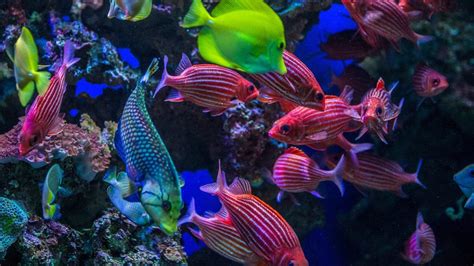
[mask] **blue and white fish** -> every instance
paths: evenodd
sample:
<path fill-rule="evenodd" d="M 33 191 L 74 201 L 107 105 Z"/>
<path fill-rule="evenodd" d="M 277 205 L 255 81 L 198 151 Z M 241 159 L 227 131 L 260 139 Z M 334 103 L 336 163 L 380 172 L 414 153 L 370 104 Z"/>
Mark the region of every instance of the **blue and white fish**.
<path fill-rule="evenodd" d="M 470 209 L 474 209 L 474 164 L 471 164 L 465 167 L 465 168 L 454 175 L 454 180 L 468 199 L 464 207 L 465 208 Z"/>
<path fill-rule="evenodd" d="M 43 218 L 46 220 L 57 220 L 61 217 L 59 204 L 57 202 L 57 198 L 59 195 L 66 196 L 70 195 L 72 193 L 67 190 L 61 187 L 64 172 L 58 164 L 54 164 L 49 170 L 42 186 L 42 204 Z"/>

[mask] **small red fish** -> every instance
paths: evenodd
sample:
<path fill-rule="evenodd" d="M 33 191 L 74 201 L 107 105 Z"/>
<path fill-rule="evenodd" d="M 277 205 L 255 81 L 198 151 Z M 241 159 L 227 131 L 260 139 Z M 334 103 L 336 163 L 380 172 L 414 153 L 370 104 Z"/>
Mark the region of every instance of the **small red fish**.
<path fill-rule="evenodd" d="M 361 34 L 354 30 L 347 30 L 332 35 L 328 38 L 327 42 L 320 45 L 321 50 L 327 53 L 327 57 L 331 59 L 340 60 L 345 60 L 352 59 L 361 60 L 369 56 L 374 54 L 378 49 L 376 49 L 371 45 L 366 42 L 361 35 Z"/>
<path fill-rule="evenodd" d="M 223 206 L 219 212 L 209 217 L 203 217 L 196 213 L 194 199 L 192 199 L 186 215 L 178 221 L 178 225 L 180 226 L 185 223 L 192 223 L 198 227 L 199 231 L 189 228 L 190 231 L 194 236 L 202 241 L 212 250 L 226 258 L 239 263 L 249 265 L 263 265 L 258 262 L 259 258 L 248 246 L 242 239 L 232 223 L 229 219 L 226 209 Z"/>
<path fill-rule="evenodd" d="M 446 90 L 449 86 L 449 84 L 446 77 L 440 73 L 424 64 L 418 64 L 415 70 L 413 77 L 413 86 L 415 91 L 419 96 L 424 97 L 433 97 L 441 93 Z"/>
<path fill-rule="evenodd" d="M 28 110 L 19 136 L 19 152 L 20 156 L 24 156 L 45 139 L 45 137 L 57 134 L 62 131 L 63 119 L 63 115 L 59 114 L 64 94 L 67 88 L 66 77 L 67 69 L 79 61 L 79 59 L 74 57 L 74 44 L 70 41 L 66 41 L 64 47 L 62 62 L 55 74 L 51 79 L 48 87 L 44 95 L 38 96 Z"/>
<path fill-rule="evenodd" d="M 303 106 L 317 110 L 324 110 L 325 106 L 324 99 L 324 92 L 310 69 L 298 58 L 293 54 L 284 50 L 283 57 L 288 72 L 284 75 L 273 72 L 262 74 L 251 74 L 250 76 L 259 82 L 261 86 L 264 86 L 274 91 L 282 98 L 299 106 Z"/>
<path fill-rule="evenodd" d="M 353 90 L 353 97 L 354 102 L 359 103 L 362 98 L 367 92 L 369 89 L 373 88 L 374 84 L 376 83 L 374 79 L 370 76 L 370 74 L 358 65 L 352 64 L 345 68 L 343 73 L 339 76 L 333 75 L 331 85 L 335 85 L 341 90 L 346 86 L 350 86 Z"/>
<path fill-rule="evenodd" d="M 401 254 L 402 258 L 411 263 L 416 265 L 425 264 L 429 263 L 433 258 L 435 254 L 436 250 L 436 241 L 434 233 L 430 226 L 424 222 L 423 218 L 421 213 L 419 212 L 417 216 L 416 230 L 405 243 L 405 251 Z"/>
<path fill-rule="evenodd" d="M 415 183 L 425 188 L 418 178 L 418 175 L 422 165 L 422 161 L 419 162 L 417 170 L 415 173 L 406 173 L 403 169 L 397 162 L 388 160 L 368 153 L 362 153 L 358 155 L 359 165 L 357 169 L 353 169 L 350 165 L 347 165 L 343 176 L 344 180 L 351 183 L 363 193 L 365 190 L 370 189 L 381 191 L 389 191 L 401 197 L 407 197 L 402 188 L 402 186 L 406 184 Z M 334 155 L 329 158 L 327 158 L 326 163 L 329 167 L 336 167 L 337 158 Z"/>
<path fill-rule="evenodd" d="M 382 142 L 387 143 L 385 135 L 389 133 L 389 122 L 392 123 L 392 130 L 395 128 L 396 122 L 403 106 L 404 99 L 402 99 L 398 106 L 394 105 L 391 101 L 391 94 L 396 85 L 389 91 L 385 89 L 385 84 L 384 79 L 380 78 L 375 88 L 367 92 L 358 108 L 357 108 L 360 112 L 364 126 L 359 134 L 358 138 L 362 137 L 368 130 L 376 134 Z"/>
<path fill-rule="evenodd" d="M 217 116 L 223 113 L 229 108 L 233 107 L 239 102 L 247 102 L 251 100 L 256 99 L 259 93 L 255 86 L 234 70 L 211 64 L 203 64 L 193 65 L 187 56 L 183 53 L 181 61 L 176 70 L 177 76 L 173 76 L 169 75 L 166 69 L 168 61 L 167 55 L 164 59 L 164 69 L 161 81 L 155 91 L 155 95 L 164 87 L 169 86 L 174 88 L 165 101 L 178 102 L 189 101 L 197 105 L 205 108 L 204 112 L 210 112 L 212 116 Z"/>
<path fill-rule="evenodd" d="M 399 40 L 403 38 L 407 39 L 417 44 L 423 41 L 427 41 L 432 38 L 428 36 L 423 36 L 416 33 L 410 28 L 410 21 L 407 14 L 393 1 L 381 0 L 343 0 L 342 2 L 346 7 L 355 21 L 357 22 L 362 32 L 374 39 L 373 34 L 379 35 L 385 38 L 389 41 L 396 47 Z"/>
<path fill-rule="evenodd" d="M 343 156 L 333 170 L 326 171 L 321 169 L 316 162 L 309 157 L 301 150 L 295 147 L 291 147 L 286 150 L 277 160 L 274 165 L 273 170 L 272 181 L 281 190 L 277 197 L 277 201 L 280 202 L 284 192 L 296 193 L 303 192 L 308 192 L 321 199 L 322 197 L 317 191 L 318 186 L 321 181 L 332 181 L 337 185 L 342 196 L 344 192 L 344 186 L 342 182 L 342 176 L 344 171 L 345 163 L 344 157 Z"/>
<path fill-rule="evenodd" d="M 249 181 L 243 179 L 237 178 L 230 187 L 227 186 L 224 174 L 219 165 L 219 173 L 217 179 L 217 183 L 209 184 L 201 187 L 202 191 L 218 196 L 220 200 L 228 212 L 230 219 L 243 239 L 248 245 L 259 257 L 263 258 L 272 265 L 286 266 L 290 264 L 301 266 L 307 266 L 308 264 L 297 236 L 292 228 L 280 214 L 270 206 L 254 195 L 241 193 L 239 188 L 237 193 L 234 192 L 234 187 L 250 187 Z"/>

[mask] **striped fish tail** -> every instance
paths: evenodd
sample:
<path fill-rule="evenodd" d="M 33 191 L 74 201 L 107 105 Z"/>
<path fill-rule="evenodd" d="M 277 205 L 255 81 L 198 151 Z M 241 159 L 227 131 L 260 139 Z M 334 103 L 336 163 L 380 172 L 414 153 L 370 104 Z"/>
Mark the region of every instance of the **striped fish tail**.
<path fill-rule="evenodd" d="M 62 63 L 62 67 L 63 65 L 66 69 L 71 67 L 72 66 L 80 60 L 80 58 L 76 58 L 74 57 L 75 49 L 73 41 L 67 40 L 64 45 L 64 49 Z"/>
<path fill-rule="evenodd" d="M 343 155 L 340 159 L 338 163 L 335 167 L 335 168 L 330 171 L 329 173 L 332 178 L 331 180 L 338 188 L 341 194 L 341 198 L 344 194 L 345 189 L 343 181 L 343 176 L 345 169 L 346 164 L 345 161 L 345 156 Z"/>
<path fill-rule="evenodd" d="M 186 223 L 193 223 L 193 218 L 197 215 L 195 210 L 196 210 L 195 206 L 195 202 L 194 198 L 192 198 L 187 211 L 185 215 L 180 219 L 178 221 L 177 225 L 180 226 Z"/>
<path fill-rule="evenodd" d="M 420 159 L 418 164 L 417 169 L 415 173 L 411 174 L 412 179 L 416 184 L 420 185 L 423 189 L 427 189 L 427 187 L 419 180 L 418 176 L 422 166 L 423 161 L 424 160 Z"/>

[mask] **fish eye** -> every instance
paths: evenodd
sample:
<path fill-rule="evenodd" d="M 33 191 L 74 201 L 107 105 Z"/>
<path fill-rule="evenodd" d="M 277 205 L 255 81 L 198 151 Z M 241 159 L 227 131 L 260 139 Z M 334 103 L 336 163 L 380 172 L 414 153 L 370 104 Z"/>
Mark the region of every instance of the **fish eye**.
<path fill-rule="evenodd" d="M 33 135 L 29 142 L 29 145 L 32 146 L 36 145 L 39 139 L 37 135 Z"/>
<path fill-rule="evenodd" d="M 252 85 L 251 84 L 248 88 L 248 89 L 249 92 L 253 92 L 255 89 L 256 88 Z"/>
<path fill-rule="evenodd" d="M 282 134 L 287 134 L 290 130 L 290 126 L 286 124 L 282 126 L 281 126 L 280 130 Z"/>
<path fill-rule="evenodd" d="M 379 115 L 381 115 L 383 111 L 382 107 L 378 106 L 376 109 L 376 113 Z"/>
<path fill-rule="evenodd" d="M 322 93 L 318 92 L 316 95 L 316 97 L 315 97 L 317 101 L 321 102 L 324 98 L 324 95 Z"/>
<path fill-rule="evenodd" d="M 278 46 L 279 51 L 280 50 L 282 50 L 286 47 L 285 46 L 284 42 L 280 42 Z"/>
<path fill-rule="evenodd" d="M 432 81 L 433 86 L 438 86 L 440 83 L 440 79 L 437 78 Z"/>
<path fill-rule="evenodd" d="M 169 212 L 171 209 L 171 204 L 168 200 L 164 200 L 166 201 L 163 201 L 161 206 L 162 208 L 165 212 Z"/>

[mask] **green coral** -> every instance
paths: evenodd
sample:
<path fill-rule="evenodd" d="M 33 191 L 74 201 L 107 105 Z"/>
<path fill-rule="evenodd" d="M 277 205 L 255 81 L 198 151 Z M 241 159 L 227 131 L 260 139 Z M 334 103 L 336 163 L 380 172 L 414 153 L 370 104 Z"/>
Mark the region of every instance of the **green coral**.
<path fill-rule="evenodd" d="M 28 215 L 25 210 L 21 207 L 14 201 L 6 198 L 0 197 L 0 259 L 3 259 L 7 250 L 17 239 L 22 232 L 28 220 Z"/>

